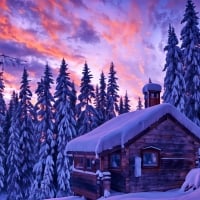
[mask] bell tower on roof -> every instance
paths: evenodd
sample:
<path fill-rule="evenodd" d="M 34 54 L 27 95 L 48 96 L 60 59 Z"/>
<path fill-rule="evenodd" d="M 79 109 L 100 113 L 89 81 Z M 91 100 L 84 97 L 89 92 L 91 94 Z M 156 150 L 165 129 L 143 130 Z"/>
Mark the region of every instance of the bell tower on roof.
<path fill-rule="evenodd" d="M 146 108 L 156 105 L 160 104 L 160 94 L 162 87 L 161 89 L 161 85 L 154 83 L 152 83 L 151 79 L 149 79 L 149 83 L 144 86 L 143 89 L 144 99 L 145 103 L 144 101 L 145 108 Z"/>

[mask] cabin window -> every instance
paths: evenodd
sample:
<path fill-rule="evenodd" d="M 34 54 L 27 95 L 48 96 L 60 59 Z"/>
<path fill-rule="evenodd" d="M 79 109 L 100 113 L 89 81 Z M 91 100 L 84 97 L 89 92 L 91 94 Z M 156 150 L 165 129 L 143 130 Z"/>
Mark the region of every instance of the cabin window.
<path fill-rule="evenodd" d="M 110 168 L 114 168 L 115 169 L 120 168 L 121 164 L 121 158 L 120 153 L 114 153 L 110 155 Z"/>
<path fill-rule="evenodd" d="M 92 159 L 90 158 L 86 158 L 86 169 L 90 169 L 91 171 L 92 167 Z"/>
<path fill-rule="evenodd" d="M 150 168 L 159 167 L 159 150 L 151 148 L 150 149 L 146 148 L 148 149 L 143 149 L 142 152 L 142 166 L 148 168 L 148 167 Z"/>
<path fill-rule="evenodd" d="M 75 168 L 79 169 L 83 169 L 84 167 L 84 157 L 75 157 Z"/>

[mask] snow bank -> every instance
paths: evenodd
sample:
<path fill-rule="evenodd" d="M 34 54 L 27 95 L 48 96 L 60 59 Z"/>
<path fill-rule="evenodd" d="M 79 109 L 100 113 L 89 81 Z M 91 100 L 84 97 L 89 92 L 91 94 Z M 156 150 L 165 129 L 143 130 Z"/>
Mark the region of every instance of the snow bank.
<path fill-rule="evenodd" d="M 183 191 L 179 189 L 167 191 L 165 192 L 147 192 L 135 193 L 123 194 L 119 194 L 117 193 L 112 196 L 107 198 L 103 197 L 102 197 L 97 200 L 199 200 L 200 198 L 200 188 L 198 188 L 198 189 L 187 192 L 183 192 Z M 84 197 L 71 196 L 69 197 L 58 198 L 52 199 L 47 199 L 50 200 L 85 200 Z M 1 199 L 2 196 L 0 194 L 0 199 L 2 200 L 6 200 L 6 197 L 5 199 L 3 198 Z"/>
<path fill-rule="evenodd" d="M 45 199 L 48 200 L 85 200 L 85 198 L 83 197 L 74 196 L 70 196 L 68 197 L 55 198 L 49 199 Z"/>
<path fill-rule="evenodd" d="M 182 186 L 181 189 L 183 191 L 188 191 L 186 190 L 192 189 L 194 190 L 200 187 L 200 168 L 196 168 L 191 170 L 190 171 L 187 175 L 185 179 L 185 181 Z"/>
<path fill-rule="evenodd" d="M 121 199 L 126 200 L 199 200 L 200 198 L 200 189 L 196 190 L 192 192 L 183 192 L 179 189 L 176 190 L 175 190 L 164 192 L 150 192 L 132 193 L 120 195 L 116 195 L 105 199 L 106 198 L 101 198 L 98 200 L 123 200 Z"/>
<path fill-rule="evenodd" d="M 112 119 L 88 133 L 72 140 L 68 143 L 67 147 L 67 151 L 93 152 L 97 155 L 103 151 L 111 148 L 118 145 L 124 146 L 124 144 L 151 125 L 157 121 L 166 114 L 170 114 L 171 115 L 180 122 L 183 126 L 189 130 L 195 135 L 200 138 L 200 128 L 181 113 L 173 106 L 170 104 L 164 103 L 159 105 L 158 105 L 142 110 L 126 113 Z"/>

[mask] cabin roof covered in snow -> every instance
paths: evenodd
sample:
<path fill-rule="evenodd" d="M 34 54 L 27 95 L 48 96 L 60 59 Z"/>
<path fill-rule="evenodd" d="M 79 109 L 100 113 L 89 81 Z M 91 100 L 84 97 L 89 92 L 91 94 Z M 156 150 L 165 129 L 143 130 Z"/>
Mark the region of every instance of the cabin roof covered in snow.
<path fill-rule="evenodd" d="M 67 151 L 89 152 L 93 152 L 97 155 L 105 150 L 111 149 L 118 145 L 124 146 L 128 141 L 136 136 L 151 125 L 160 119 L 163 115 L 169 114 L 175 118 L 179 122 L 192 133 L 200 139 L 200 128 L 181 113 L 173 106 L 170 104 L 164 103 L 159 105 L 158 105 L 142 110 L 126 113 L 118 116 L 106 122 L 102 125 L 98 127 L 90 132 L 84 135 L 78 137 L 70 141 L 67 146 Z"/>

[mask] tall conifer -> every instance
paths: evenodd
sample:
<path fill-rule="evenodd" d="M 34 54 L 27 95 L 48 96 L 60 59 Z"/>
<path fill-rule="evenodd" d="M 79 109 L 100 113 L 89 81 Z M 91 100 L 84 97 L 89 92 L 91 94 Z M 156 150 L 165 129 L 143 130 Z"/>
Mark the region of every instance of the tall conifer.
<path fill-rule="evenodd" d="M 119 87 L 117 83 L 118 78 L 116 76 L 116 70 L 115 72 L 113 61 L 110 66 L 109 76 L 108 76 L 107 93 L 107 108 L 106 106 L 107 114 L 107 120 L 111 119 L 116 116 L 119 111 L 118 103 L 119 95 L 118 96 Z"/>
<path fill-rule="evenodd" d="M 182 21 L 180 22 L 184 24 L 184 26 L 181 31 L 181 37 L 182 43 L 181 47 L 183 54 L 183 61 L 185 69 L 185 74 L 184 78 L 185 78 L 186 89 L 185 112 L 186 116 L 189 118 L 198 125 L 200 125 L 200 55 L 200 31 L 198 26 L 199 24 L 198 20 L 199 20 L 198 14 L 195 10 L 195 6 L 192 0 L 188 0 L 186 6 L 184 16 Z"/>
<path fill-rule="evenodd" d="M 174 29 L 170 24 L 168 34 L 168 43 L 163 50 L 167 51 L 166 58 L 166 63 L 163 71 L 166 71 L 166 75 L 164 79 L 164 87 L 163 100 L 165 103 L 169 103 L 175 106 L 179 111 L 184 112 L 185 87 L 185 83 L 183 75 L 183 74 L 182 53 L 180 49 L 177 45 L 178 45 L 178 40 L 175 33 Z"/>
<path fill-rule="evenodd" d="M 6 112 L 6 105 L 3 97 L 4 87 L 5 89 L 3 78 L 3 72 L 0 72 L 0 139 L 1 137 L 0 144 L 0 192 L 3 188 L 5 183 L 5 150 L 5 141 L 6 137 L 4 131 L 5 124 Z"/>
<path fill-rule="evenodd" d="M 53 83 L 52 73 L 48 64 L 45 67 L 44 75 L 40 82 L 38 83 L 38 87 L 36 91 L 38 98 L 36 105 L 37 107 L 37 123 L 36 128 L 38 133 L 40 137 L 39 142 L 39 151 L 38 160 L 34 166 L 33 170 L 34 174 L 34 181 L 31 190 L 30 200 L 36 199 L 38 200 L 55 197 L 55 189 L 56 191 L 55 182 L 55 154 L 56 136 L 54 128 L 54 120 L 55 122 L 54 113 L 54 109 L 53 105 L 54 101 L 53 95 L 52 95 L 50 90 Z"/>
<path fill-rule="evenodd" d="M 77 122 L 78 130 L 78 134 L 81 135 L 86 133 L 90 131 L 98 126 L 97 112 L 93 105 L 94 100 L 95 96 L 94 88 L 92 84 L 91 85 L 91 80 L 93 77 L 87 64 L 88 63 L 85 63 L 82 74 L 83 74 L 83 76 L 81 80 L 80 93 L 80 94 L 78 97 L 79 102 L 77 106 L 78 118 Z"/>
<path fill-rule="evenodd" d="M 11 113 L 11 125 L 9 129 L 9 137 L 8 144 L 7 157 L 6 164 L 8 172 L 7 177 L 7 191 L 8 195 L 7 199 L 10 200 L 19 200 L 23 199 L 23 195 L 21 193 L 21 176 L 20 178 L 21 173 L 22 153 L 20 146 L 20 130 L 19 105 L 17 96 L 12 95 L 13 101 Z"/>
<path fill-rule="evenodd" d="M 57 180 L 58 193 L 57 197 L 64 193 L 67 195 L 69 195 L 71 191 L 70 188 L 70 182 L 69 184 L 70 175 L 69 168 L 70 168 L 69 164 L 69 160 L 66 154 L 65 153 L 65 149 L 67 144 L 70 140 L 76 136 L 76 122 L 74 117 L 74 113 L 72 107 L 71 100 L 74 96 L 73 89 L 74 89 L 69 76 L 67 65 L 64 59 L 63 59 L 60 67 L 60 71 L 56 82 L 57 83 L 54 97 L 55 99 L 55 109 L 56 111 L 55 120 L 57 139 L 57 156 L 56 160 Z"/>
<path fill-rule="evenodd" d="M 30 187 L 33 181 L 33 176 L 32 171 L 35 161 L 35 157 L 33 149 L 35 148 L 34 125 L 33 121 L 35 116 L 33 110 L 33 106 L 31 102 L 32 93 L 30 89 L 27 70 L 25 69 L 24 69 L 22 77 L 21 85 L 19 95 L 19 101 L 18 112 L 20 127 L 20 148 L 22 153 L 21 162 L 21 173 L 20 175 L 21 179 L 21 183 L 20 187 L 22 195 L 24 200 L 28 199 Z"/>
<path fill-rule="evenodd" d="M 106 86 L 106 79 L 104 74 L 102 71 L 100 78 L 99 94 L 99 108 L 101 115 L 100 124 L 104 123 L 106 120 L 107 119 L 106 116 L 107 113 L 106 112 L 107 101 Z"/>
<path fill-rule="evenodd" d="M 124 98 L 124 113 L 130 112 L 131 109 L 130 102 L 127 91 L 126 92 Z"/>

